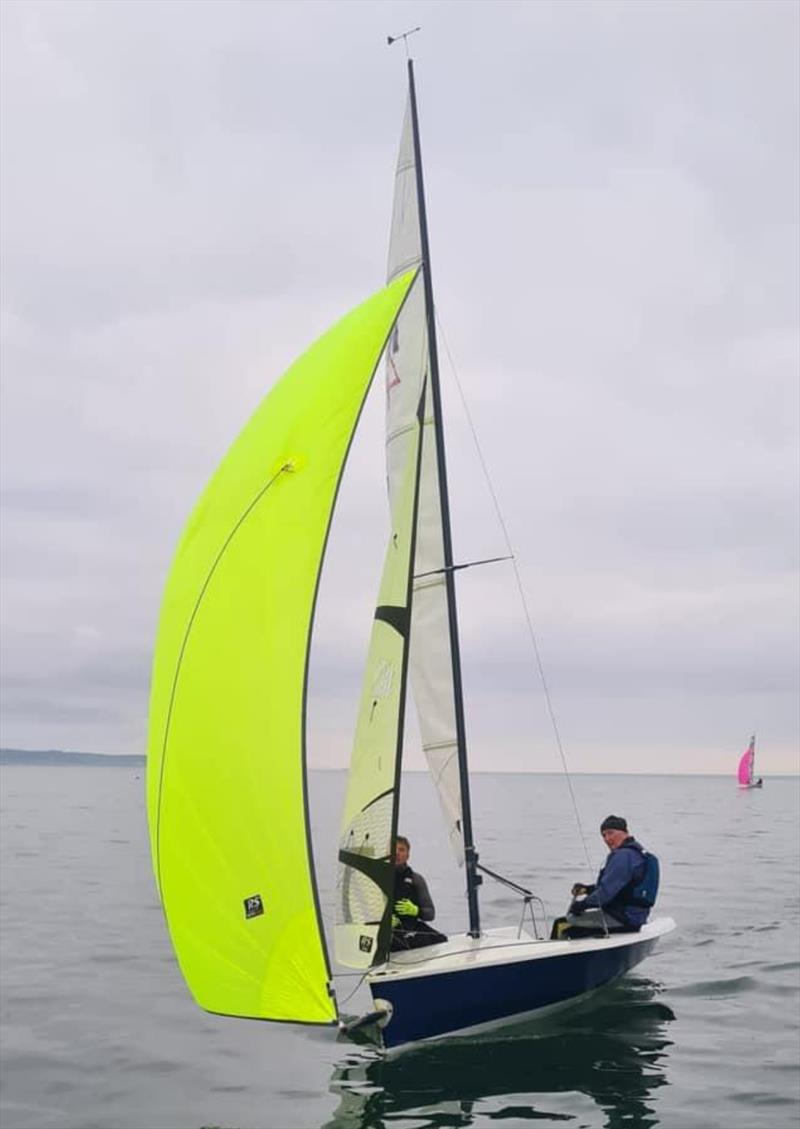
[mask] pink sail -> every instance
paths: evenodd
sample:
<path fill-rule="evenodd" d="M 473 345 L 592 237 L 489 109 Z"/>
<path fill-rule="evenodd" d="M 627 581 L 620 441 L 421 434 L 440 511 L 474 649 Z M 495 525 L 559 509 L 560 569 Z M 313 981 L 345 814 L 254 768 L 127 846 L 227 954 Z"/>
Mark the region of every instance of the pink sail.
<path fill-rule="evenodd" d="M 740 760 L 737 774 L 739 786 L 744 787 L 750 787 L 753 777 L 754 755 L 754 738 L 753 736 L 747 749 L 743 754 Z"/>

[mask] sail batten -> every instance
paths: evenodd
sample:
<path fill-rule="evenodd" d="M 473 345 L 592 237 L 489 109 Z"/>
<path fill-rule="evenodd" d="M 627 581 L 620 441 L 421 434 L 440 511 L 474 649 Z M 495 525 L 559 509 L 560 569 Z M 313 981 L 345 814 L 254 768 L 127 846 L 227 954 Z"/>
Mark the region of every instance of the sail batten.
<path fill-rule="evenodd" d="M 384 288 L 330 330 L 290 368 L 262 403 L 214 475 L 191 516 L 175 556 L 163 600 L 152 680 L 148 761 L 148 810 L 154 868 L 172 942 L 187 984 L 199 1005 L 213 1013 L 309 1023 L 335 1023 L 337 1013 L 321 922 L 309 838 L 305 760 L 305 711 L 310 641 L 319 576 L 341 474 L 367 390 L 389 334 L 415 276 L 412 272 Z"/>

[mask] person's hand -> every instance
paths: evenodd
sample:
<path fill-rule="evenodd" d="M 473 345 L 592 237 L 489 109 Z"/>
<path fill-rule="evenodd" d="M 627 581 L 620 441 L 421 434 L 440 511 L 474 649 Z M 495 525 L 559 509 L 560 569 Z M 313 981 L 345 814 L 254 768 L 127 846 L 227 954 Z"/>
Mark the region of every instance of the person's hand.
<path fill-rule="evenodd" d="M 394 909 L 396 914 L 408 917 L 417 917 L 419 913 L 419 909 L 417 905 L 412 902 L 408 899 L 401 899 L 395 902 Z"/>
<path fill-rule="evenodd" d="M 573 898 L 582 895 L 586 894 L 586 888 L 582 883 L 577 883 L 572 886 L 571 893 Z"/>
<path fill-rule="evenodd" d="M 401 923 L 400 918 L 396 914 L 392 914 L 391 923 L 393 929 L 400 927 Z"/>
<path fill-rule="evenodd" d="M 584 901 L 573 901 L 568 911 L 570 915 L 579 916 L 584 913 L 587 908 Z"/>

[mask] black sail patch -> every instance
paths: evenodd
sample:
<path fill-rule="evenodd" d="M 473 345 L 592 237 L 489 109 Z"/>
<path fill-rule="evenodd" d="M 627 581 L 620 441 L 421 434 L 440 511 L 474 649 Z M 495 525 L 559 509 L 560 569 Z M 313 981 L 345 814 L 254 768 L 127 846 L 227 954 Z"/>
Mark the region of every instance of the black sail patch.
<path fill-rule="evenodd" d="M 409 613 L 408 608 L 404 606 L 384 605 L 380 605 L 376 608 L 374 618 L 385 622 L 395 629 L 404 638 L 408 635 Z"/>
<path fill-rule="evenodd" d="M 245 918 L 249 919 L 264 914 L 264 906 L 260 895 L 255 895 L 244 899 Z"/>

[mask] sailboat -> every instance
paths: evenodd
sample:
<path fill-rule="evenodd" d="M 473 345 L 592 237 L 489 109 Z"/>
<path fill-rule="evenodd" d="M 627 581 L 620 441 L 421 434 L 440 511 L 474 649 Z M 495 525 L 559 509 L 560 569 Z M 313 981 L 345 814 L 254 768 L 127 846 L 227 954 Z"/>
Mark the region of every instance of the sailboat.
<path fill-rule="evenodd" d="M 483 875 L 472 827 L 460 657 L 453 555 L 431 274 L 413 64 L 408 60 L 409 91 L 397 169 L 387 284 L 332 327 L 294 363 L 261 403 L 202 493 L 179 543 L 165 589 L 153 664 L 148 751 L 148 815 L 154 871 L 164 914 L 181 971 L 198 1005 L 212 1013 L 295 1023 L 340 1023 L 313 862 L 307 786 L 306 725 L 309 660 L 321 569 L 343 470 L 364 401 L 384 353 L 386 358 L 387 450 L 391 526 L 366 665 L 341 826 L 333 933 L 337 961 L 363 971 L 374 1001 L 366 1017 L 387 1049 L 524 1019 L 571 1001 L 617 978 L 644 958 L 675 924 L 668 917 L 649 922 L 639 932 L 551 942 L 517 925 L 486 930 L 480 921 L 479 890 Z M 406 699 L 414 694 L 423 746 L 436 785 L 453 852 L 464 870 L 468 919 L 464 933 L 423 950 L 391 952 L 394 874 L 392 846 L 397 833 Z M 534 895 L 517 886 L 526 905 Z"/>
<path fill-rule="evenodd" d="M 754 772 L 755 752 L 755 735 L 753 735 L 747 748 L 740 758 L 737 771 L 737 778 L 739 787 L 743 789 L 760 788 L 764 785 L 762 778 L 755 778 Z"/>

